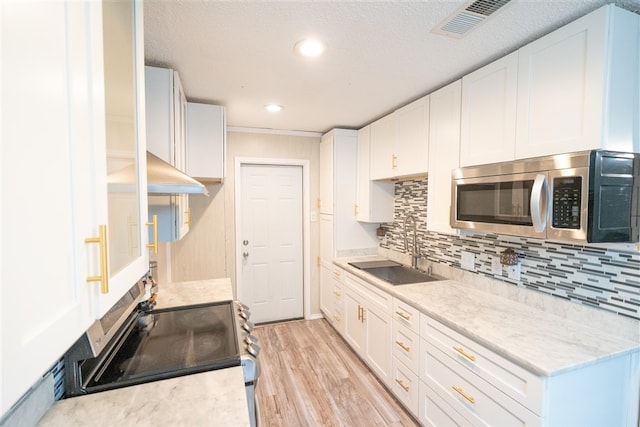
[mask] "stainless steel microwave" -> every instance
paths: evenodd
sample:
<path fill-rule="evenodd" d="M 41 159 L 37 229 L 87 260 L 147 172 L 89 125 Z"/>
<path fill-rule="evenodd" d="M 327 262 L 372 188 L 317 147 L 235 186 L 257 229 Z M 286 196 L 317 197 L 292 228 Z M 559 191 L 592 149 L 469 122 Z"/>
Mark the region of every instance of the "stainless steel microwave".
<path fill-rule="evenodd" d="M 624 242 L 639 242 L 640 154 L 595 150 L 456 169 L 452 174 L 452 195 L 451 226 L 455 228 L 492 233 L 585 243 Z"/>

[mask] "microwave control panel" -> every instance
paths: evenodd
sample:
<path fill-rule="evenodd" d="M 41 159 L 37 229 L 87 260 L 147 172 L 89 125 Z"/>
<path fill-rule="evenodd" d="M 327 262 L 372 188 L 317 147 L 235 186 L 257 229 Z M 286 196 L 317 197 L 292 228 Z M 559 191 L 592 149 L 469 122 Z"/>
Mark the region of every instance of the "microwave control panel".
<path fill-rule="evenodd" d="M 571 177 L 564 177 L 554 178 L 552 186 L 553 190 L 552 224 L 553 228 L 570 229 L 580 229 L 580 216 L 582 177 L 576 176 Z"/>

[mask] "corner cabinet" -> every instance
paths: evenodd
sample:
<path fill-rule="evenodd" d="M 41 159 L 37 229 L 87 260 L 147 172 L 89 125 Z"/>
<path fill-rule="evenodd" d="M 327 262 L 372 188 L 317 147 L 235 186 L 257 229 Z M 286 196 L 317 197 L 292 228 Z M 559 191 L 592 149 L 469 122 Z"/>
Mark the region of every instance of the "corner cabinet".
<path fill-rule="evenodd" d="M 427 174 L 429 150 L 429 96 L 425 96 L 401 108 L 371 124 L 370 147 L 370 179 L 375 180 L 393 179 L 416 176 L 423 176 Z"/>
<path fill-rule="evenodd" d="M 145 222 L 147 217 L 144 127 L 144 98 L 142 4 L 137 2 L 63 2 L 10 2 L 2 5 L 3 23 L 2 55 L 4 81 L 12 81 L 2 89 L 2 103 L 13 107 L 2 111 L 2 188 L 1 237 L 0 330 L 2 338 L 0 362 L 0 417 L 43 375 L 96 318 L 101 317 L 148 269 Z M 113 182 L 113 173 L 128 171 L 128 180 Z M 111 96 L 117 92 L 123 95 L 117 99 Z"/>
<path fill-rule="evenodd" d="M 186 125 L 187 103 L 178 73 L 171 69 L 145 66 L 146 99 L 147 149 L 161 159 L 182 171 L 186 172 Z M 189 197 L 186 193 L 175 195 L 153 195 L 148 197 L 149 211 L 149 216 L 158 215 L 158 241 L 165 242 L 180 240 L 188 233 L 190 223 Z M 149 240 L 154 240 L 151 231 Z"/>
<path fill-rule="evenodd" d="M 519 49 L 518 68 L 518 86 L 516 158 L 524 158 L 568 152 L 602 148 L 610 150 L 634 152 L 640 151 L 640 138 L 639 134 L 640 110 L 638 99 L 640 83 L 640 15 L 609 5 L 601 8 Z"/>
<path fill-rule="evenodd" d="M 371 153 L 370 146 L 371 126 L 366 126 L 358 131 L 357 138 L 357 186 L 355 214 L 357 220 L 363 222 L 373 222 L 378 223 L 389 222 L 393 222 L 394 208 L 394 184 L 390 182 L 376 181 L 372 180 L 370 174 Z"/>

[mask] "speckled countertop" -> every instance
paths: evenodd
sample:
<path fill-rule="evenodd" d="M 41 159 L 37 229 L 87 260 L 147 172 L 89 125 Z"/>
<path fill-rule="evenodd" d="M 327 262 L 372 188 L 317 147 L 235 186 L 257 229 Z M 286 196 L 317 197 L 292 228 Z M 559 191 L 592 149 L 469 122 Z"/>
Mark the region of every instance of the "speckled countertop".
<path fill-rule="evenodd" d="M 356 276 L 396 297 L 436 320 L 479 343 L 537 375 L 544 376 L 556 375 L 583 366 L 627 353 L 640 351 L 640 341 L 631 326 L 631 333 L 619 334 L 617 329 L 604 329 L 600 325 L 590 324 L 582 319 L 573 319 L 555 314 L 533 306 L 484 291 L 473 285 L 454 280 L 447 280 L 411 285 L 393 286 L 349 265 L 347 262 L 376 259 L 376 257 L 339 259 L 333 262 Z M 613 327 L 617 321 L 626 323 L 627 319 L 616 319 L 617 315 L 611 314 L 610 322 Z M 560 300 L 557 304 L 574 304 Z M 523 288 L 522 292 L 535 293 Z"/>
<path fill-rule="evenodd" d="M 250 426 L 243 376 L 242 366 L 228 368 L 174 378 L 57 401 L 40 421 L 38 426 L 90 426 L 94 427 L 119 425 L 128 426 L 154 426 L 167 425 L 176 426 L 221 425 Z M 230 300 L 234 298 L 229 278 L 161 284 L 158 293 L 157 308 Z"/>

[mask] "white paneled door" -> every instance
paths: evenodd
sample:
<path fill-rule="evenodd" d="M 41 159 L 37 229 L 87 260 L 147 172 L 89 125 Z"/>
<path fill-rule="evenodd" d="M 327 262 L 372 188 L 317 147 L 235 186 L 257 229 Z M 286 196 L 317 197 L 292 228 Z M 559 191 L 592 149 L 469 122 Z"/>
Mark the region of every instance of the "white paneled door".
<path fill-rule="evenodd" d="M 240 240 L 237 244 L 239 256 L 237 262 L 241 263 L 241 277 L 239 293 L 243 302 L 251 308 L 253 322 L 266 322 L 303 317 L 303 179 L 302 166 L 246 164 L 241 165 L 241 208 Z"/>

